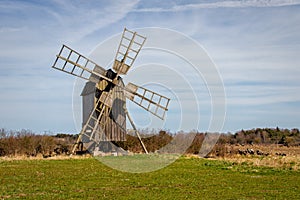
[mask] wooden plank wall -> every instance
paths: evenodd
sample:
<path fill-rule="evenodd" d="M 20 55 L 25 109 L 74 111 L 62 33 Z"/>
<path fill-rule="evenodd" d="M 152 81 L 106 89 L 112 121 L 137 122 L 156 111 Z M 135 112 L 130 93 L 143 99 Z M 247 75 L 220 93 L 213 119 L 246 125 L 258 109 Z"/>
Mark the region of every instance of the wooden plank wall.
<path fill-rule="evenodd" d="M 104 130 L 105 134 L 105 137 L 103 137 L 103 141 L 125 141 L 126 139 L 126 115 L 124 109 L 124 107 L 126 103 L 126 99 L 124 93 L 125 92 L 118 87 L 114 87 L 113 90 L 113 105 L 110 114 L 106 113 L 107 117 L 108 115 L 111 116 L 107 118 L 107 123 Z"/>
<path fill-rule="evenodd" d="M 104 133 L 100 130 L 104 130 L 105 135 L 101 135 L 101 141 L 126 141 L 126 115 L 124 109 L 126 102 L 126 98 L 123 90 L 118 87 L 114 87 L 112 93 L 113 91 L 113 106 L 109 115 L 107 109 L 105 115 L 111 117 L 106 118 L 107 122 L 106 127 L 98 127 L 98 133 Z M 90 104 L 96 101 L 95 94 L 95 84 L 93 87 L 87 83 L 85 89 L 86 90 L 82 93 L 83 103 L 83 127 L 86 122 L 90 112 L 94 106 Z M 100 85 L 98 85 L 99 89 L 105 88 L 107 83 L 101 81 Z M 122 85 L 124 85 L 123 81 L 120 80 Z"/>

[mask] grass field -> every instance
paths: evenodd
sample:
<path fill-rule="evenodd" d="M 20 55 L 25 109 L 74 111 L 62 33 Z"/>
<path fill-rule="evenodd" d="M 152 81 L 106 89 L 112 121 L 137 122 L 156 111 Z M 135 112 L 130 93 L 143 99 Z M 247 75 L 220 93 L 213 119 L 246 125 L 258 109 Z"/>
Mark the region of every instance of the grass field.
<path fill-rule="evenodd" d="M 161 199 L 247 199 L 300 199 L 300 170 L 295 170 L 261 167 L 257 167 L 244 163 L 239 164 L 222 161 L 183 157 L 167 167 L 160 170 L 148 173 L 128 173 L 114 170 L 106 166 L 94 158 L 76 159 L 48 160 L 44 159 L 40 160 L 0 160 L 0 199 Z M 117 159 L 112 157 L 110 159 Z"/>

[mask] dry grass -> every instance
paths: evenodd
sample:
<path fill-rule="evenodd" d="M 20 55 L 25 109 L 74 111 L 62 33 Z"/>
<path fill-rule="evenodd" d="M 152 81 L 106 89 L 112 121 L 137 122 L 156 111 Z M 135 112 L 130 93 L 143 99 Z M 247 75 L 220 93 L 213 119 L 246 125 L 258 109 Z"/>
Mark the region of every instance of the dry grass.
<path fill-rule="evenodd" d="M 225 154 L 221 157 L 214 157 L 213 160 L 220 160 L 227 161 L 238 164 L 246 164 L 256 166 L 262 166 L 278 168 L 296 170 L 300 170 L 300 147 L 289 147 L 277 145 L 225 145 L 224 150 Z M 91 155 L 77 156 L 75 155 L 71 156 L 67 156 L 63 155 L 45 158 L 41 155 L 34 157 L 21 156 L 5 157 L 0 157 L 0 161 L 19 160 L 57 160 L 80 159 L 85 159 L 91 157 Z M 237 150 L 246 150 L 249 149 L 253 149 L 254 151 L 258 150 L 265 153 L 269 154 L 268 156 L 252 155 L 239 155 Z M 185 158 L 195 158 L 199 156 L 190 154 L 185 156 Z M 280 156 L 275 154 L 275 153 L 286 154 L 286 156 Z"/>
<path fill-rule="evenodd" d="M 265 166 L 269 167 L 282 168 L 294 170 L 300 170 L 300 147 L 289 147 L 278 145 L 243 145 L 245 146 L 237 145 L 225 145 L 225 156 L 216 158 L 219 160 L 223 160 L 240 164 L 244 164 L 246 163 L 250 165 L 257 166 Z M 248 149 L 253 149 L 254 151 L 258 150 L 261 152 L 268 153 L 268 156 L 262 155 L 242 155 L 238 154 L 238 149 L 243 151 Z M 284 154 L 287 156 L 282 156 Z"/>
<path fill-rule="evenodd" d="M 4 161 L 21 160 L 59 160 L 76 159 L 84 159 L 89 158 L 92 156 L 88 154 L 85 155 L 74 155 L 70 156 L 66 155 L 61 155 L 45 158 L 41 155 L 39 155 L 35 157 L 22 155 L 14 156 L 8 156 L 0 157 L 0 161 Z"/>
<path fill-rule="evenodd" d="M 277 157 L 273 156 L 263 157 L 255 157 L 241 156 L 237 156 L 235 157 L 227 157 L 217 159 L 231 162 L 233 163 L 242 164 L 248 163 L 247 164 L 255 166 L 264 166 L 268 167 L 281 168 L 295 170 L 300 170 L 300 157 L 288 157 L 290 156 L 284 157 Z"/>
<path fill-rule="evenodd" d="M 287 155 L 288 156 L 300 156 L 300 146 L 295 146 L 289 147 L 281 145 L 276 145 L 272 144 L 272 145 L 234 145 L 225 145 L 226 151 L 229 152 L 237 152 L 239 148 L 241 150 L 251 149 L 255 150 L 259 150 L 265 153 L 269 153 L 271 155 L 275 156 L 277 152 L 278 153 L 283 153 Z"/>

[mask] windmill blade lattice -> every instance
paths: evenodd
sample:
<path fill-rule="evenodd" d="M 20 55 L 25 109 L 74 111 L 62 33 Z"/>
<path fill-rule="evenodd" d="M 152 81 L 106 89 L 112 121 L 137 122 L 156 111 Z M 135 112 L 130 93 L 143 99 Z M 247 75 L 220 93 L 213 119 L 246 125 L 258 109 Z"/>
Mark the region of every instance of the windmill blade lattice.
<path fill-rule="evenodd" d="M 118 74 L 122 75 L 126 75 L 128 71 L 131 67 L 136 59 L 141 49 L 145 42 L 146 38 L 140 35 L 125 28 L 123 32 L 121 40 L 116 54 L 114 63 L 113 68 L 117 73 Z"/>
<path fill-rule="evenodd" d="M 99 82 L 100 78 L 107 79 L 106 74 L 106 70 L 91 60 L 80 54 L 66 45 L 63 45 L 58 55 L 56 55 L 56 59 L 52 67 L 55 69 L 59 70 L 78 77 L 97 83 Z M 111 81 L 113 80 L 109 80 L 107 81 Z"/>
<path fill-rule="evenodd" d="M 132 101 L 149 112 L 163 120 L 165 116 L 165 113 L 168 109 L 168 107 L 170 99 L 164 96 L 150 90 L 143 87 L 138 86 L 132 83 L 128 83 L 130 84 L 126 85 L 125 96 Z"/>

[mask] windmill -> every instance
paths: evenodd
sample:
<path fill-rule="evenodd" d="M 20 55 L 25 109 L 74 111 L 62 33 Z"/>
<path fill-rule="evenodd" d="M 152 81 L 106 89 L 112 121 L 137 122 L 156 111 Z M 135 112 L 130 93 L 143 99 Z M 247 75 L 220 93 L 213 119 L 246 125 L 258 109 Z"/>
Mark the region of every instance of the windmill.
<path fill-rule="evenodd" d="M 136 33 L 125 28 L 121 38 L 114 61 L 112 69 L 105 69 L 96 63 L 67 46 L 63 45 L 59 52 L 53 65 L 53 68 L 81 78 L 87 80 L 85 88 L 92 88 L 93 92 L 92 98 L 89 102 L 89 112 L 83 120 L 83 125 L 76 142 L 72 150 L 73 155 L 80 144 L 85 144 L 87 149 L 92 150 L 95 146 L 99 145 L 101 141 L 122 141 L 126 140 L 125 136 L 126 132 L 126 118 L 128 119 L 143 148 L 146 154 L 148 152 L 126 107 L 126 99 L 130 100 L 155 116 L 163 120 L 169 104 L 170 99 L 164 96 L 145 88 L 129 82 L 126 87 L 121 76 L 126 75 L 136 59 L 141 49 L 145 42 L 146 38 Z"/>

